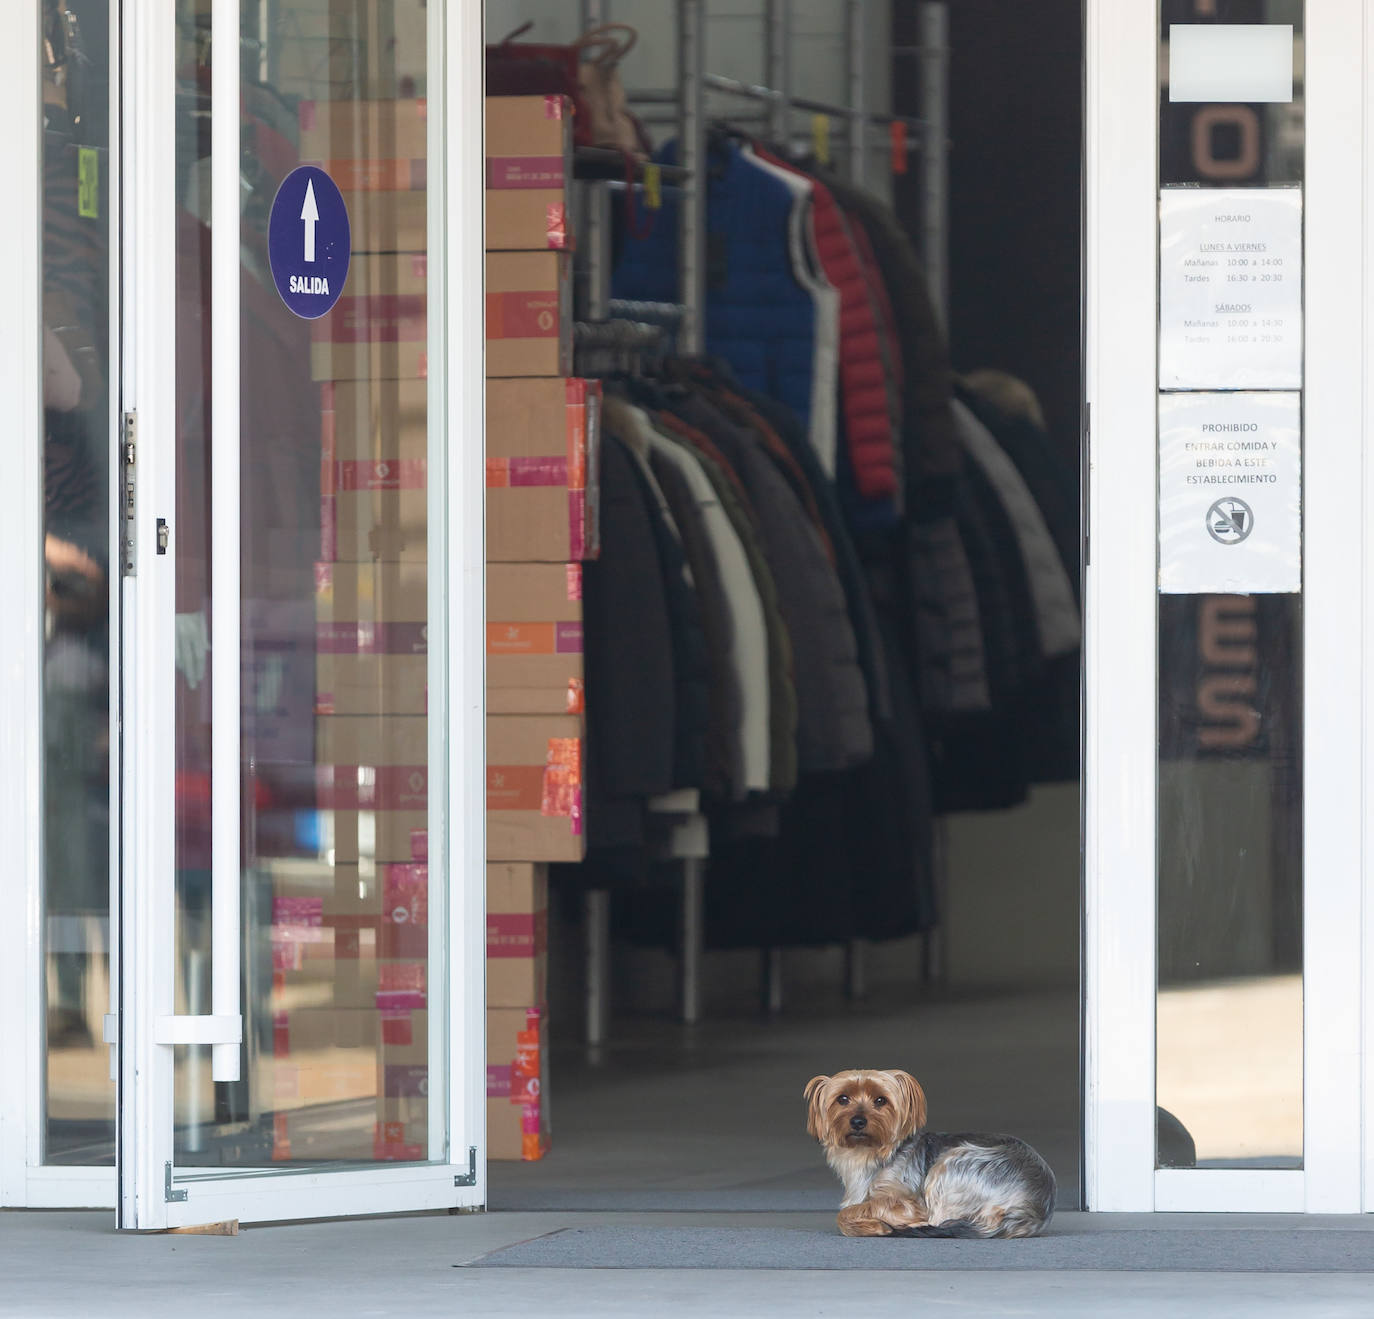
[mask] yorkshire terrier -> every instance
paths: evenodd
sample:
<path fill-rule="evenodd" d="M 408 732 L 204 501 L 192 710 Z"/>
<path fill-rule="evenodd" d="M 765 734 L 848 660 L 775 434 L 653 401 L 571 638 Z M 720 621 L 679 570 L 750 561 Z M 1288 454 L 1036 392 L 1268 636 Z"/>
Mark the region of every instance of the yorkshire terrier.
<path fill-rule="evenodd" d="M 853 1070 L 814 1078 L 805 1087 L 809 1131 L 824 1147 L 828 1164 L 841 1180 L 845 1191 L 837 1224 L 842 1235 L 977 1238 L 1031 1237 L 1041 1233 L 1052 1218 L 1056 1188 L 1054 1176 L 1044 1159 L 1027 1144 L 1011 1136 L 932 1133 L 924 1130 L 928 1107 L 921 1085 L 905 1071 Z"/>

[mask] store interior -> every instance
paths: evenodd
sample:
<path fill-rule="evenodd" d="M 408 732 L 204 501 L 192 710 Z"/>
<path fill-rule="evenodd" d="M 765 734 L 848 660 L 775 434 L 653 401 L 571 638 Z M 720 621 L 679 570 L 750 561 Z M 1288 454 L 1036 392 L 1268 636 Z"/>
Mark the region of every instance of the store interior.
<path fill-rule="evenodd" d="M 1015 1132 L 1051 1161 L 1065 1206 L 1079 1203 L 1080 11 L 1076 4 L 653 1 L 598 49 L 598 135 L 576 144 L 556 215 L 539 206 L 532 239 L 514 237 L 537 189 L 488 192 L 488 297 L 529 288 L 522 259 L 556 250 L 572 281 L 554 342 L 488 334 L 488 1034 L 488 1172 L 491 1207 L 823 1208 L 837 1189 L 804 1125 L 808 1078 L 854 1066 L 908 1069 L 925 1086 L 935 1127 Z M 434 946 L 391 927 L 427 920 L 426 800 L 386 801 L 360 775 L 425 763 L 430 709 L 422 654 L 340 654 L 338 628 L 410 637 L 428 622 L 424 484 L 374 492 L 312 485 L 323 469 L 426 455 L 424 173 L 392 177 L 424 144 L 424 0 L 245 3 L 244 305 L 255 326 L 245 358 L 244 416 L 264 418 L 245 447 L 245 760 L 255 765 L 244 882 L 245 1082 L 214 1086 L 198 1049 L 177 1062 L 178 1163 L 252 1167 L 418 1159 L 429 1145 L 425 1017 Z M 49 29 L 45 311 L 85 378 L 73 401 L 48 396 L 49 571 L 58 588 L 47 654 L 47 1162 L 111 1163 L 115 1096 L 100 1022 L 109 1002 L 109 496 L 108 10 L 85 0 L 41 0 Z M 179 286 L 180 517 L 197 508 L 178 563 L 178 1012 L 204 1001 L 210 968 L 203 787 L 207 770 L 208 449 L 207 0 L 179 4 Z M 264 239 L 273 191 L 298 160 L 350 168 L 351 305 L 304 329 L 274 301 Z M 492 490 L 492 470 L 549 396 L 561 418 L 566 378 L 601 400 L 579 481 Z M 487 83 L 522 97 L 560 95 L 585 8 L 558 0 L 487 0 L 486 38 L 564 47 Z M 581 648 L 527 658 L 492 650 L 492 625 L 507 623 L 580 636 Z M 528 766 L 534 736 L 535 809 L 493 810 L 492 765 Z M 341 330 L 368 299 L 404 311 L 391 343 Z M 96 202 L 77 188 L 92 154 L 105 165 Z M 299 405 L 286 421 L 252 409 L 289 394 Z M 581 596 L 548 602 L 573 560 Z M 82 547 L 74 572 L 54 555 L 53 535 Z M 695 279 L 682 277 L 683 234 L 700 254 Z M 565 453 L 561 421 L 544 458 Z"/>
<path fill-rule="evenodd" d="M 575 374 L 601 379 L 600 557 L 583 563 L 587 764 L 584 859 L 549 865 L 541 1157 L 489 1164 L 493 1207 L 823 1208 L 835 1200 L 834 1182 L 806 1128 L 802 1089 L 809 1077 L 854 1066 L 909 1069 L 926 1087 L 933 1127 L 1016 1132 L 1047 1154 L 1066 1205 L 1079 1202 L 1079 308 L 1080 16 L 1076 6 L 707 4 L 684 32 L 678 4 L 593 7 L 487 0 L 488 92 L 554 90 L 552 70 L 519 43 L 572 44 L 582 20 L 633 23 L 584 49 L 626 92 L 619 134 L 596 144 L 628 148 L 631 174 L 581 149 L 567 201 L 575 230 Z M 684 451 L 705 470 L 724 504 L 735 490 L 776 591 L 797 694 L 791 758 L 778 776 L 777 686 L 745 688 L 745 710 L 731 707 L 718 582 L 678 477 Z M 772 718 L 771 778 L 720 765 L 720 722 Z M 695 285 L 681 255 L 691 241 L 693 131 L 705 150 L 704 277 Z M 708 652 L 703 675 L 672 596 L 684 557 Z M 700 352 L 683 351 L 682 306 L 703 325 Z M 488 439 L 499 427 L 505 381 L 488 387 Z M 488 250 L 503 242 L 488 193 Z"/>

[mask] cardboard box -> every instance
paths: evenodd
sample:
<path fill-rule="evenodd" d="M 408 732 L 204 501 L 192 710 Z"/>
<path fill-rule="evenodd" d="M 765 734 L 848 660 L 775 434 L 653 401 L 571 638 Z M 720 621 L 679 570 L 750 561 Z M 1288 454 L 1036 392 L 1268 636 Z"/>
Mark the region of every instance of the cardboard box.
<path fill-rule="evenodd" d="M 339 99 L 328 102 L 304 101 L 299 105 L 300 157 L 304 162 L 326 162 L 345 159 L 360 160 L 424 160 L 427 155 L 428 116 L 425 99 L 386 99 L 366 100 Z"/>
<path fill-rule="evenodd" d="M 349 630 L 353 628 L 374 629 L 387 652 L 406 653 L 423 643 L 428 613 L 428 585 L 426 564 L 400 561 L 374 561 L 363 563 L 316 563 L 315 568 L 317 630 L 321 633 Z"/>
<path fill-rule="evenodd" d="M 363 859 L 379 862 L 427 861 L 428 814 L 422 810 L 336 810 L 331 813 L 332 826 L 331 842 L 335 865 L 356 864 Z"/>
<path fill-rule="evenodd" d="M 571 250 L 574 246 L 567 192 L 572 173 L 572 114 L 565 99 L 559 96 L 487 97 L 485 109 L 486 158 L 485 230 L 487 250 Z"/>
<path fill-rule="evenodd" d="M 422 253 L 359 256 L 353 258 L 344 292 L 332 311 L 312 323 L 312 376 L 321 381 L 362 380 L 424 380 L 427 375 L 427 259 Z M 382 450 L 377 457 L 396 457 L 400 453 Z M 337 444 L 337 401 L 336 397 L 335 439 Z"/>
<path fill-rule="evenodd" d="M 387 459 L 404 461 L 425 460 L 428 456 L 428 382 L 423 379 L 397 379 L 369 376 L 361 378 L 335 378 L 321 385 L 322 447 L 336 462 Z M 329 360 L 337 360 L 337 346 Z M 329 355 L 322 347 L 321 357 Z"/>
<path fill-rule="evenodd" d="M 490 377 L 527 377 L 570 376 L 572 369 L 572 317 L 571 258 L 567 252 L 490 252 L 486 258 L 485 308 L 486 320 L 486 374 Z"/>
<path fill-rule="evenodd" d="M 422 97 L 426 86 L 427 16 L 425 0 L 314 0 L 309 4 L 296 4 L 274 39 L 274 86 L 284 94 L 325 101 L 361 97 L 372 100 Z"/>
<path fill-rule="evenodd" d="M 533 1161 L 542 1158 L 549 1146 L 546 1019 L 540 1007 L 490 1008 L 487 1013 L 487 1079 L 488 1157 L 492 1159 Z"/>
<path fill-rule="evenodd" d="M 599 380 L 553 379 L 488 379 L 486 386 L 486 554 L 489 562 L 559 562 L 597 558 L 599 554 L 599 464 L 601 389 Z"/>
<path fill-rule="evenodd" d="M 376 187 L 363 190 L 341 190 L 349 219 L 351 248 L 354 254 L 425 254 L 428 244 L 428 194 L 424 188 L 382 190 Z"/>
<path fill-rule="evenodd" d="M 424 563 L 429 558 L 427 465 L 424 460 L 395 461 L 382 459 L 337 462 L 333 487 L 326 487 L 321 500 L 321 559 L 326 561 L 365 562 L 375 559 Z"/>
<path fill-rule="evenodd" d="M 317 715 L 338 714 L 346 715 L 423 714 L 427 709 L 428 660 L 426 655 L 370 654 L 317 654 L 315 711 Z"/>
<path fill-rule="evenodd" d="M 424 562 L 365 561 L 360 563 L 320 563 L 315 567 L 316 595 L 316 714 L 424 714 L 427 709 L 427 582 Z"/>
<path fill-rule="evenodd" d="M 581 861 L 586 854 L 582 814 L 585 725 L 581 715 L 490 715 L 487 719 L 487 859 L 494 861 Z"/>
<path fill-rule="evenodd" d="M 546 1000 L 547 968 L 548 881 L 546 865 L 530 863 L 489 863 L 487 867 L 486 919 L 487 937 L 486 956 L 487 1008 L 505 1007 L 542 1006 Z"/>
<path fill-rule="evenodd" d="M 428 723 L 426 716 L 336 716 L 322 716 L 316 720 L 316 796 L 318 809 L 332 811 L 397 812 L 422 814 L 427 811 Z"/>
<path fill-rule="evenodd" d="M 578 714 L 584 707 L 583 683 L 582 564 L 488 563 L 486 570 L 486 655 L 487 710 L 497 714 Z"/>

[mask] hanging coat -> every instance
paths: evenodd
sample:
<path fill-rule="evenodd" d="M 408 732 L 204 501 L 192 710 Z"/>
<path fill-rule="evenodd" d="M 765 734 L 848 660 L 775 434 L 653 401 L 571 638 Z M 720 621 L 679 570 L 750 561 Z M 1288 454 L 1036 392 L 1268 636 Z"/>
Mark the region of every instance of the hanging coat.
<path fill-rule="evenodd" d="M 713 142 L 704 163 L 708 187 L 706 214 L 706 303 L 704 321 L 706 350 L 729 361 L 741 381 L 789 405 L 809 427 L 815 357 L 815 305 L 810 292 L 799 284 L 793 272 L 788 233 L 794 198 L 785 184 L 745 161 L 737 142 Z M 613 295 L 618 298 L 668 302 L 678 301 L 678 216 L 676 199 L 666 194 L 646 239 L 627 238 L 613 276 Z M 676 158 L 676 144 L 670 143 L 656 155 L 668 164 Z"/>
<path fill-rule="evenodd" d="M 768 788 L 775 797 L 790 793 L 796 782 L 798 767 L 798 745 L 799 697 L 795 683 L 792 642 L 781 607 L 777 584 L 762 545 L 756 515 L 739 477 L 723 454 L 705 436 L 668 411 L 657 412 L 652 419 L 663 437 L 679 445 L 706 476 L 743 549 L 763 611 L 767 646 L 769 767 Z"/>
<path fill-rule="evenodd" d="M 683 539 L 683 546 L 700 602 L 709 673 L 705 789 L 726 798 L 743 797 L 750 789 L 765 790 L 768 784 L 768 642 L 762 607 L 744 551 L 704 472 L 671 442 L 658 434 L 642 410 L 610 395 L 603 402 L 606 425 L 620 433 L 633 432 L 644 449 Z"/>
<path fill-rule="evenodd" d="M 798 766 L 802 773 L 844 769 L 866 762 L 873 752 L 866 687 L 857 663 L 857 648 L 838 577 L 802 504 L 752 431 L 735 425 L 699 393 L 690 392 L 673 407 L 675 414 L 709 437 L 742 479 L 757 520 L 761 539 L 778 591 L 781 609 L 791 640 L 798 704 Z"/>
<path fill-rule="evenodd" d="M 824 276 L 817 251 L 810 180 L 746 149 L 744 160 L 783 182 L 795 200 L 789 223 L 789 248 L 794 276 L 811 295 L 815 307 L 816 325 L 812 402 L 809 430 L 810 442 L 825 472 L 833 477 L 837 460 L 838 429 L 837 398 L 840 339 L 840 295 Z"/>
<path fill-rule="evenodd" d="M 817 250 L 826 279 L 839 292 L 841 304 L 840 333 L 840 368 L 841 400 L 847 456 L 853 472 L 855 488 L 861 498 L 886 500 L 898 497 L 898 439 L 888 401 L 887 382 L 879 336 L 878 317 L 869 294 L 859 256 L 842 213 L 830 189 L 816 177 L 810 177 Z M 796 169 L 762 151 L 760 157 L 781 168 Z"/>
<path fill-rule="evenodd" d="M 1011 522 L 1017 544 L 1026 572 L 1033 602 L 1040 656 L 1046 659 L 1077 652 L 1081 635 L 1078 608 L 1070 580 L 1042 515 L 1022 477 L 988 430 L 964 404 L 956 400 L 953 406 L 965 449 L 993 486 Z"/>

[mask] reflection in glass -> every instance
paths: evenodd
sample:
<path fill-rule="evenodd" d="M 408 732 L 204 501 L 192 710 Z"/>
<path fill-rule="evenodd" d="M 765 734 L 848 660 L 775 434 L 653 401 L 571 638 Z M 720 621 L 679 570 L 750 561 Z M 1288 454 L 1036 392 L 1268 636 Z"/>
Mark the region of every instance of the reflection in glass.
<path fill-rule="evenodd" d="M 109 6 L 71 0 L 30 0 L 43 6 L 43 316 L 45 573 L 46 591 L 43 716 L 44 848 L 43 927 L 46 993 L 44 1162 L 82 1165 L 111 1164 L 114 1157 L 114 1089 L 100 1024 L 109 1007 L 110 744 L 109 737 L 109 234 L 107 67 Z"/>
<path fill-rule="evenodd" d="M 1157 1162 L 1160 1167 L 1301 1167 L 1303 1155 L 1302 877 L 1302 596 L 1298 594 L 1159 596 Z M 1253 187 L 1301 185 L 1303 178 L 1303 0 L 1162 0 L 1160 186 Z M 1291 103 L 1215 104 L 1169 101 L 1168 31 L 1172 23 L 1293 24 L 1295 37 L 1294 99 Z"/>
<path fill-rule="evenodd" d="M 178 1050 L 176 1075 L 176 1163 L 223 1168 L 428 1159 L 428 1044 L 426 350 L 424 3 L 366 4 L 242 3 L 241 530 L 244 1055 L 239 1083 L 212 1083 L 208 1048 Z M 178 1012 L 208 1012 L 211 970 L 210 875 L 210 533 L 218 508 L 210 482 L 210 414 L 210 0 L 178 4 L 178 287 L 177 834 Z M 267 227 L 274 196 L 289 172 L 304 161 L 323 165 L 344 191 L 354 249 L 344 294 L 333 311 L 314 322 L 293 316 L 277 293 L 268 261 Z"/>

